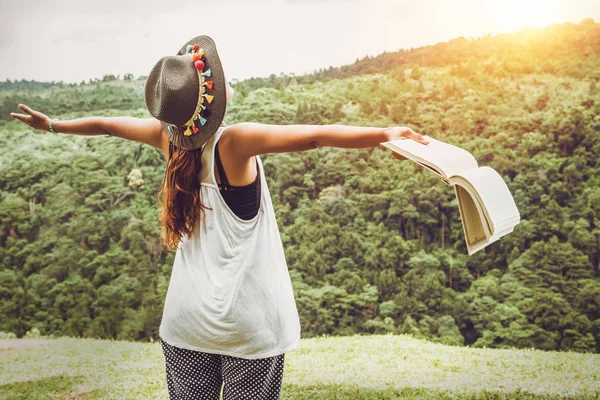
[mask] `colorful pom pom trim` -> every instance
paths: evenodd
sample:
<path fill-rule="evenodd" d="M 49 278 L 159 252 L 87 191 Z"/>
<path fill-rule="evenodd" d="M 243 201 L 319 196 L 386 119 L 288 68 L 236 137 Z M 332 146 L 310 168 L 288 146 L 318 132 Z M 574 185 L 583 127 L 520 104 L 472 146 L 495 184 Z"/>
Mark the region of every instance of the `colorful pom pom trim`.
<path fill-rule="evenodd" d="M 205 61 L 205 50 L 199 47 L 196 43 L 195 45 L 187 45 L 186 50 L 186 55 L 189 55 L 199 75 L 199 96 L 197 105 L 195 111 L 192 116 L 184 125 L 186 128 L 184 132 L 184 136 L 189 136 L 198 132 L 199 128 L 198 124 L 203 127 L 206 123 L 207 119 L 200 115 L 202 111 L 206 109 L 204 102 L 205 98 L 207 103 L 211 103 L 214 97 L 215 96 L 206 93 L 205 87 L 211 90 L 213 89 L 213 80 L 208 81 L 204 78 L 212 77 L 212 72 L 209 68 L 203 71 L 206 66 Z M 168 128 L 170 132 L 175 132 L 175 125 L 169 125 Z"/>

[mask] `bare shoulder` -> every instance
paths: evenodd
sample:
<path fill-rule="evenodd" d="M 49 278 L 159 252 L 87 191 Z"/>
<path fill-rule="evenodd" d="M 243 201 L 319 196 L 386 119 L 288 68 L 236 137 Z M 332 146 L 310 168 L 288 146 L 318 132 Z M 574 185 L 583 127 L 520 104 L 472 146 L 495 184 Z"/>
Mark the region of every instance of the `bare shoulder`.
<path fill-rule="evenodd" d="M 255 156 L 246 154 L 238 150 L 242 146 L 238 141 L 239 135 L 244 135 L 243 130 L 238 126 L 233 125 L 225 128 L 222 133 L 218 141 L 218 146 L 220 159 L 230 184 L 236 186 L 244 186 L 252 183 L 255 179 L 257 174 Z M 218 171 L 215 171 L 215 175 L 218 175 Z"/>
<path fill-rule="evenodd" d="M 318 147 L 317 139 L 318 131 L 311 126 L 303 125 L 284 125 L 266 124 L 251 122 L 244 122 L 229 126 L 223 131 L 221 140 L 238 158 L 247 159 L 256 155 L 271 153 L 302 151 Z"/>
<path fill-rule="evenodd" d="M 237 159 L 241 164 L 245 164 L 245 161 L 253 155 L 247 154 L 242 149 L 247 146 L 251 136 L 256 136 L 256 128 L 252 125 L 263 125 L 261 124 L 248 123 L 244 122 L 226 126 L 219 139 L 219 144 L 220 154 L 225 153 L 226 157 Z"/>

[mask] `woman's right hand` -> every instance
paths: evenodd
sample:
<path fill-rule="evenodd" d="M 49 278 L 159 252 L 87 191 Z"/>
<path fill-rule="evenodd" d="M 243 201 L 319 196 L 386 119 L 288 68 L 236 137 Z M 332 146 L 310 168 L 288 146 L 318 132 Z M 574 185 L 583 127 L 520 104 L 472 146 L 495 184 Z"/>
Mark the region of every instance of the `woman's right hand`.
<path fill-rule="evenodd" d="M 390 141 L 402 139 L 411 139 L 423 144 L 426 145 L 429 143 L 429 139 L 424 135 L 422 135 L 407 127 L 392 127 L 387 129 L 387 133 Z M 395 152 L 391 152 L 393 157 L 399 160 L 406 160 L 407 158 Z"/>
<path fill-rule="evenodd" d="M 23 104 L 19 104 L 18 107 L 29 115 L 24 114 L 10 113 L 10 117 L 11 116 L 21 121 L 34 129 L 39 130 L 49 131 L 50 118 L 46 115 L 40 112 L 33 110 L 27 106 Z"/>

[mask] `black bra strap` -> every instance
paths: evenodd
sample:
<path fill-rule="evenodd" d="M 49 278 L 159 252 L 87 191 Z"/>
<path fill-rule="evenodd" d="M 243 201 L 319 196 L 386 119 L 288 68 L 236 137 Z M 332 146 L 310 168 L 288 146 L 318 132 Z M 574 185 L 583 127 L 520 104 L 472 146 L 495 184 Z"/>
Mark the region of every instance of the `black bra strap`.
<path fill-rule="evenodd" d="M 218 148 L 218 141 L 215 145 L 215 159 L 221 182 L 219 185 L 228 187 L 229 188 L 234 188 L 229 183 L 222 165 Z M 260 188 L 260 171 L 257 157 L 256 159 L 255 157 L 257 173 L 256 183 Z M 251 184 L 245 185 L 250 186 Z"/>
<path fill-rule="evenodd" d="M 221 163 L 220 156 L 218 148 L 218 140 L 215 146 L 215 152 L 216 162 L 221 182 L 221 185 L 228 187 L 230 187 L 230 185 L 228 181 L 222 165 Z"/>

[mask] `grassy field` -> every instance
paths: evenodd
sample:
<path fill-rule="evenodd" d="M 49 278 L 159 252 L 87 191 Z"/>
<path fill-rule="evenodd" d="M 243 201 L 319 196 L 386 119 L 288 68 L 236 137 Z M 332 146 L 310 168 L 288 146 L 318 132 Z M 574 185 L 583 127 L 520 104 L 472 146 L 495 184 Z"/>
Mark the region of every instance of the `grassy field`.
<path fill-rule="evenodd" d="M 297 349 L 286 354 L 283 384 L 282 399 L 532 399 L 600 399 L 600 355 L 568 352 L 547 352 L 532 350 L 498 350 L 446 346 L 415 339 L 405 335 L 375 335 L 371 336 L 304 338 Z M 0 399 L 168 399 L 163 357 L 160 342 L 146 343 L 68 338 L 52 339 L 22 339 L 0 340 Z"/>

